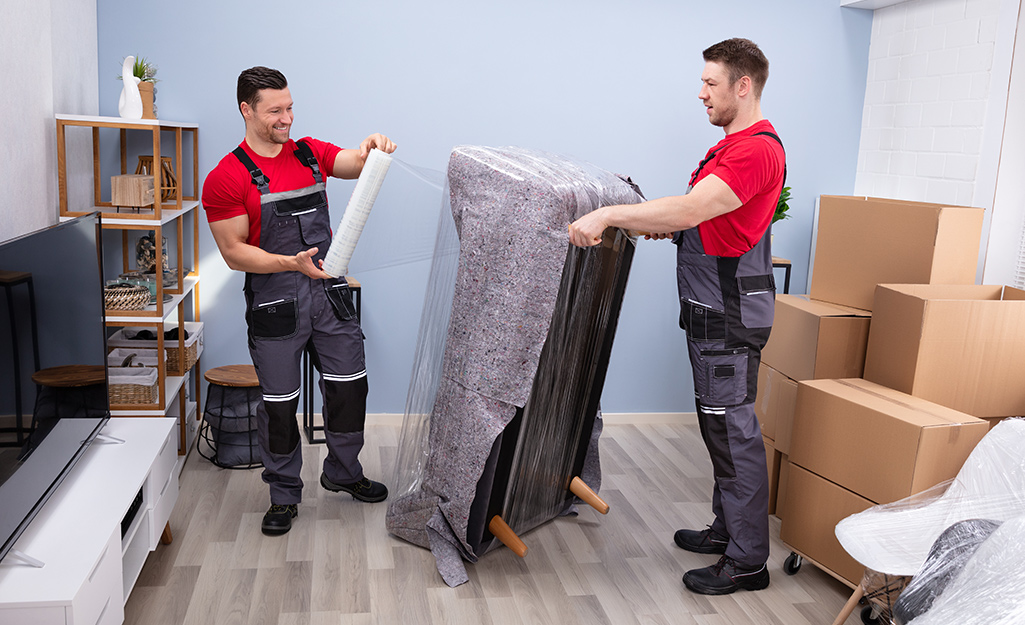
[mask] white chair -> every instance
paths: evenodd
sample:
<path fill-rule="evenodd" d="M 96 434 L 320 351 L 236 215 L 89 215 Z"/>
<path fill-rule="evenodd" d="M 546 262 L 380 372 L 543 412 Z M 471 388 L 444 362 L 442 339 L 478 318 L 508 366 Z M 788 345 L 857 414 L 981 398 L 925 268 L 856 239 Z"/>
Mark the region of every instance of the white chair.
<path fill-rule="evenodd" d="M 1005 521 L 1025 514 L 1025 419 L 1008 419 L 999 423 L 976 446 L 954 479 L 925 492 L 894 503 L 877 506 L 844 519 L 836 525 L 835 533 L 840 543 L 851 556 L 870 570 L 892 576 L 913 576 L 919 571 L 934 541 L 950 525 L 970 518 L 981 518 Z M 833 623 L 839 625 L 847 619 L 867 590 L 864 579 Z"/>

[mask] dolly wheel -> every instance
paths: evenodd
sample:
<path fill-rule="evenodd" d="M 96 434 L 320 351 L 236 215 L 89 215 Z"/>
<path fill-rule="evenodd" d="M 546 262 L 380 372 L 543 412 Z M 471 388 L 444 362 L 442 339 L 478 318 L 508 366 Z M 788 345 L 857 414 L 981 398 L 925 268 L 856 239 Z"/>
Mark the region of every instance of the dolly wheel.
<path fill-rule="evenodd" d="M 804 559 L 796 553 L 792 552 L 786 559 L 783 566 L 784 572 L 788 575 L 795 575 L 800 569 Z"/>

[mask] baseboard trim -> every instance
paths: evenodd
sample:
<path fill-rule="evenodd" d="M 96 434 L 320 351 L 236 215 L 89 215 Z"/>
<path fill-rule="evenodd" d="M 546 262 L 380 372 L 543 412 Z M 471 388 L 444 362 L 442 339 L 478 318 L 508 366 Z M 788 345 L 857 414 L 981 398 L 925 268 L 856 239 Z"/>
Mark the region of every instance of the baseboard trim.
<path fill-rule="evenodd" d="M 646 412 L 644 413 L 602 413 L 603 420 L 606 425 L 668 424 L 697 425 L 697 419 L 696 412 L 686 412 L 682 413 L 674 412 Z M 404 415 L 396 413 L 368 413 L 366 417 L 366 425 L 397 426 L 402 425 Z M 322 422 L 319 412 L 315 417 L 315 422 Z"/>

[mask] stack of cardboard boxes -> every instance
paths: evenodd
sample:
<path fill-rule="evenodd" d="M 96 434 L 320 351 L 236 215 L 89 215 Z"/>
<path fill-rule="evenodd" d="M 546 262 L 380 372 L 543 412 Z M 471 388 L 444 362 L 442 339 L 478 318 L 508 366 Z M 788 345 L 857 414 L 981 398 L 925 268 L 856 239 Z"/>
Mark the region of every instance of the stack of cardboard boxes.
<path fill-rule="evenodd" d="M 1025 292 L 1016 289 L 974 285 L 983 218 L 983 209 L 866 198 L 823 196 L 821 200 L 810 296 L 778 295 L 773 332 L 763 353 L 756 407 L 765 440 L 771 488 L 770 512 L 780 516 L 782 541 L 832 574 L 857 585 L 864 568 L 845 553 L 833 535 L 837 521 L 874 505 L 892 502 L 952 478 L 995 419 L 1025 414 Z"/>

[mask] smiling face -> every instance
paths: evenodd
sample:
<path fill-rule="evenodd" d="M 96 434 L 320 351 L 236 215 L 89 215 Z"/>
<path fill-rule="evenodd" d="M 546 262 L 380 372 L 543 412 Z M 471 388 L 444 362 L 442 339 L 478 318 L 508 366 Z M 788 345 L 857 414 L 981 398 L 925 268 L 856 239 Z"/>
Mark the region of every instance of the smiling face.
<path fill-rule="evenodd" d="M 252 109 L 245 101 L 241 105 L 242 113 L 246 121 L 247 131 L 247 139 L 255 150 L 259 148 L 252 143 L 257 142 L 266 147 L 272 147 L 285 144 L 289 139 L 289 133 L 293 120 L 293 102 L 288 88 L 280 89 L 260 89 L 255 105 Z"/>
<path fill-rule="evenodd" d="M 740 102 L 739 90 L 741 81 L 730 83 L 729 74 L 723 65 L 714 61 L 708 61 L 705 66 L 702 76 L 702 87 L 698 96 L 705 105 L 710 121 L 713 125 L 726 128 L 737 119 Z"/>

